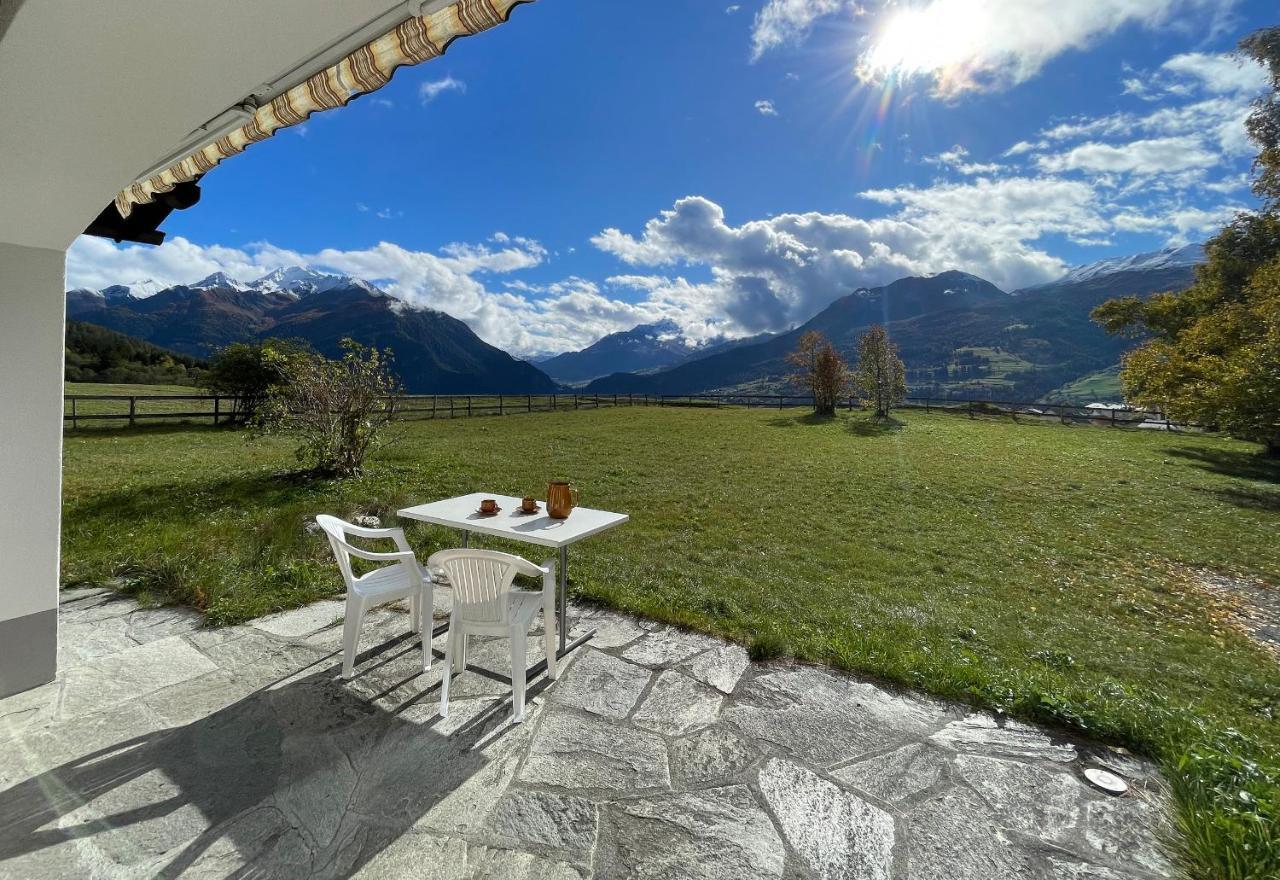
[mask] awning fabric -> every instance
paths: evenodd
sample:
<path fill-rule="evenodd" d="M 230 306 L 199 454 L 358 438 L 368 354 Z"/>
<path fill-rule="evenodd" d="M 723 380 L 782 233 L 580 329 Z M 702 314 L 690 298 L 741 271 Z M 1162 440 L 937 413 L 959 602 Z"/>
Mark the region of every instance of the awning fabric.
<path fill-rule="evenodd" d="M 411 17 L 391 31 L 346 56 L 340 62 L 316 74 L 257 109 L 247 123 L 151 177 L 136 182 L 116 196 L 114 203 L 122 218 L 127 218 L 135 206 L 152 202 L 157 194 L 168 192 L 181 183 L 192 181 L 229 157 L 285 128 L 305 121 L 312 113 L 344 106 L 355 97 L 380 89 L 400 66 L 419 64 L 442 55 L 455 39 L 484 31 L 506 21 L 514 7 L 533 0 L 460 0 L 423 17 Z"/>

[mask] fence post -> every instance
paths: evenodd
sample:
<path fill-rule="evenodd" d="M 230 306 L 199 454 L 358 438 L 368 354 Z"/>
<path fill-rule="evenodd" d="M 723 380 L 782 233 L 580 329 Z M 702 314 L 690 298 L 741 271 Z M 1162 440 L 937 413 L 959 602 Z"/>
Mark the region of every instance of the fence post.
<path fill-rule="evenodd" d="M 498 395 L 499 401 L 499 414 L 504 416 L 503 395 L 501 394 Z"/>
<path fill-rule="evenodd" d="M 974 414 L 973 411 L 973 401 L 971 398 L 968 402 L 968 416 L 972 419 Z"/>
<path fill-rule="evenodd" d="M 130 403 L 128 419 L 128 423 L 131 428 L 135 425 L 136 403 L 136 397 L 132 396 L 129 398 Z"/>
<path fill-rule="evenodd" d="M 615 393 L 613 396 L 613 406 L 616 407 L 618 403 L 618 395 Z"/>
<path fill-rule="evenodd" d="M 472 398 L 469 394 L 467 397 L 467 416 L 470 417 L 472 416 Z"/>
<path fill-rule="evenodd" d="M 526 395 L 527 399 L 526 401 L 527 407 L 526 411 L 530 413 L 532 412 L 532 398 L 531 393 L 530 395 Z"/>
<path fill-rule="evenodd" d="M 451 421 L 455 416 L 455 399 L 452 395 L 449 397 L 450 409 L 450 415 Z"/>
<path fill-rule="evenodd" d="M 433 394 L 432 397 L 432 420 L 435 420 L 437 415 L 437 395 Z"/>
<path fill-rule="evenodd" d="M 558 394 L 551 394 L 551 410 L 554 412 L 558 410 Z"/>
<path fill-rule="evenodd" d="M 220 409 L 220 396 L 214 396 L 214 404 L 213 423 L 215 426 L 219 423 Z"/>
<path fill-rule="evenodd" d="M 574 408 L 576 411 L 579 407 L 579 395 L 574 394 Z"/>
<path fill-rule="evenodd" d="M 76 398 L 72 397 L 71 401 L 72 407 L 72 415 L 73 429 L 78 428 L 78 422 L 76 404 Z"/>

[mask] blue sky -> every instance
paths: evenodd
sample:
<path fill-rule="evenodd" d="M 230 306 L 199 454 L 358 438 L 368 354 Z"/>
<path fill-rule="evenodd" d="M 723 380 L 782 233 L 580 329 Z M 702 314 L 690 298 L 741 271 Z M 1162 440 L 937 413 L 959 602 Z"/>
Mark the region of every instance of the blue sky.
<path fill-rule="evenodd" d="M 187 283 L 219 269 L 246 280 L 295 261 L 364 277 L 413 303 L 462 317 L 488 341 L 525 355 L 579 347 L 604 333 L 663 318 L 675 320 L 694 338 L 782 329 L 858 286 L 960 267 L 1009 289 L 1051 279 L 1072 264 L 1204 238 L 1234 210 L 1253 205 L 1245 178 L 1252 152 L 1239 123 L 1266 78 L 1224 57 L 1242 35 L 1275 22 L 1273 2 L 1208 0 L 922 0 L 910 4 L 844 0 L 652 0 L 648 3 L 540 0 L 516 9 L 509 24 L 455 44 L 444 58 L 399 72 L 388 87 L 247 150 L 207 175 L 200 205 L 170 217 L 166 246 L 150 249 L 81 238 L 68 257 L 69 284 L 96 287 L 145 279 Z"/>

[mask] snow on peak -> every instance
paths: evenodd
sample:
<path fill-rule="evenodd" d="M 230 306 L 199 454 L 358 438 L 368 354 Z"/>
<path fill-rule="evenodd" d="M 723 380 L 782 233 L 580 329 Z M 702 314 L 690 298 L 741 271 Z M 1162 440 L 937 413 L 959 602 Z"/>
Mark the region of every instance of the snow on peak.
<path fill-rule="evenodd" d="M 1183 246 L 1166 248 L 1162 250 L 1110 258 L 1074 268 L 1057 283 L 1068 283 L 1084 281 L 1099 277 L 1124 271 L 1139 271 L 1191 266 L 1204 262 L 1206 258 L 1203 245 L 1195 243 Z"/>
<path fill-rule="evenodd" d="M 251 289 L 249 285 L 232 278 L 224 272 L 218 271 L 193 284 L 187 285 L 190 289 L 203 289 L 226 288 L 243 291 Z"/>
<path fill-rule="evenodd" d="M 165 289 L 167 285 L 151 279 L 145 279 L 122 284 L 116 284 L 103 288 L 100 292 L 103 297 L 109 300 L 118 299 L 140 299 L 149 297 Z"/>
<path fill-rule="evenodd" d="M 276 269 L 253 282 L 252 287 L 263 292 L 284 292 L 302 295 L 323 292 L 340 287 L 357 287 L 372 292 L 377 292 L 373 286 L 364 281 L 350 276 L 326 273 L 302 266 L 290 266 Z"/>

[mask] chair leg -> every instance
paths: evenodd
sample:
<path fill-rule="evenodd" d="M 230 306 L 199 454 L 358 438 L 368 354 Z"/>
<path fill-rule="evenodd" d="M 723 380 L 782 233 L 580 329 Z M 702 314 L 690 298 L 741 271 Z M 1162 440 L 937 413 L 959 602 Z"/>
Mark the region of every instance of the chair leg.
<path fill-rule="evenodd" d="M 451 622 L 450 631 L 447 637 L 444 662 L 444 669 L 441 681 L 441 692 L 439 713 L 442 718 L 448 718 L 448 706 L 450 682 L 452 675 L 452 662 L 454 651 L 454 645 L 456 636 L 452 620 Z"/>
<path fill-rule="evenodd" d="M 421 609 L 422 601 L 421 592 L 417 593 L 409 598 L 411 633 L 417 633 L 421 632 Z"/>
<path fill-rule="evenodd" d="M 511 636 L 512 675 L 513 691 L 513 723 L 521 723 L 524 719 L 524 709 L 527 678 L 526 651 L 526 643 L 527 635 L 524 631 L 517 629 L 512 629 Z"/>
<path fill-rule="evenodd" d="M 344 619 L 342 679 L 351 679 L 354 674 L 354 662 L 358 647 L 359 636 L 366 605 L 359 597 L 349 597 Z"/>
<path fill-rule="evenodd" d="M 459 632 L 456 639 L 458 639 L 453 657 L 453 662 L 452 671 L 456 673 L 460 673 L 464 671 L 466 666 L 467 634 Z M 451 624 L 451 633 L 453 628 Z"/>
<path fill-rule="evenodd" d="M 431 643 L 434 625 L 434 589 L 432 584 L 429 580 L 424 586 L 424 595 L 423 600 L 420 604 L 420 616 L 418 620 L 418 628 L 421 638 L 423 657 L 422 669 L 425 673 L 430 670 L 432 655 Z"/>

